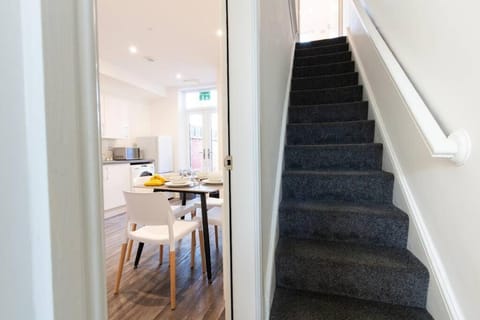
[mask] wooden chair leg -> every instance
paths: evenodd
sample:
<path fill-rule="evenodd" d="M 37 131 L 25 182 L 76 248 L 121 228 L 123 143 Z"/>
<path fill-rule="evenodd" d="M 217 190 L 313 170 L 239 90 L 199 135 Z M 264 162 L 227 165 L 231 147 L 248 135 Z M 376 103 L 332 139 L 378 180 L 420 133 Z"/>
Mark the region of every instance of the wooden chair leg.
<path fill-rule="evenodd" d="M 202 272 L 205 273 L 206 271 L 206 265 L 205 250 L 203 234 L 203 231 L 201 230 L 199 230 L 199 236 L 200 246 L 202 261 Z"/>
<path fill-rule="evenodd" d="M 193 246 L 196 246 L 196 240 L 195 231 L 192 232 Z M 196 215 L 196 210 L 192 210 L 194 211 L 191 211 L 191 215 L 192 219 L 193 221 L 193 219 Z"/>
<path fill-rule="evenodd" d="M 192 270 L 194 268 L 195 260 L 195 249 L 196 245 L 195 236 L 195 231 L 193 231 L 191 237 L 191 264 L 190 266 Z"/>
<path fill-rule="evenodd" d="M 169 257 L 170 261 L 170 291 L 171 309 L 175 311 L 176 305 L 176 258 L 175 251 L 170 251 Z"/>
<path fill-rule="evenodd" d="M 119 290 L 120 283 L 122 275 L 124 263 L 125 263 L 125 258 L 127 246 L 127 243 L 123 243 L 121 247 L 120 259 L 119 260 L 118 268 L 115 285 L 114 292 L 114 294 L 118 294 Z"/>
<path fill-rule="evenodd" d="M 133 244 L 133 240 L 129 240 L 128 242 L 127 251 L 126 260 L 127 262 L 130 261 L 131 257 L 131 255 Z M 131 226 L 131 230 L 134 231 L 135 231 L 137 226 L 134 222 Z"/>
<path fill-rule="evenodd" d="M 219 243 L 218 240 L 219 242 L 218 235 L 218 226 L 215 225 L 214 227 L 215 235 L 215 240 L 216 248 L 218 251 L 219 247 Z"/>
<path fill-rule="evenodd" d="M 159 258 L 159 264 L 162 265 L 163 263 L 163 252 L 164 246 L 162 245 L 160 245 Z"/>

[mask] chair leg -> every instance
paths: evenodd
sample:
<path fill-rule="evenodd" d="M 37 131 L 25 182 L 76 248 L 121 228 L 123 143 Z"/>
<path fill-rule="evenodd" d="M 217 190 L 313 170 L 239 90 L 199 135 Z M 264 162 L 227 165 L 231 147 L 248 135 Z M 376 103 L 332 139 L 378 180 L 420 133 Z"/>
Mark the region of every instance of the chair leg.
<path fill-rule="evenodd" d="M 176 256 L 175 251 L 170 251 L 169 257 L 170 261 L 170 291 L 171 309 L 175 311 L 176 305 Z"/>
<path fill-rule="evenodd" d="M 193 231 L 191 237 L 191 264 L 190 266 L 192 270 L 194 268 L 195 260 L 195 249 L 196 245 L 195 236 L 195 231 Z"/>
<path fill-rule="evenodd" d="M 193 231 L 192 234 L 193 242 L 193 246 L 196 246 L 196 242 L 195 231 Z M 193 219 L 196 215 L 196 210 L 192 210 L 191 213 L 192 221 Z"/>
<path fill-rule="evenodd" d="M 122 275 L 124 263 L 125 263 L 125 258 L 127 246 L 127 244 L 126 242 L 122 244 L 121 249 L 120 257 L 119 261 L 118 268 L 115 285 L 114 292 L 114 294 L 118 294 L 119 290 L 120 283 Z"/>
<path fill-rule="evenodd" d="M 205 250 L 203 234 L 203 231 L 201 230 L 199 230 L 199 236 L 200 246 L 202 261 L 202 272 L 205 273 L 206 271 L 206 265 Z"/>
<path fill-rule="evenodd" d="M 163 263 L 163 252 L 164 246 L 162 245 L 160 245 L 159 258 L 159 264 L 162 265 Z"/>
<path fill-rule="evenodd" d="M 215 240 L 216 248 L 218 251 L 219 247 L 218 232 L 218 226 L 215 225 L 214 227 L 215 235 Z"/>
<path fill-rule="evenodd" d="M 128 242 L 127 251 L 126 260 L 127 262 L 130 261 L 132 248 L 133 246 L 133 240 L 129 240 Z M 131 230 L 134 231 L 136 230 L 136 226 L 137 226 L 134 222 L 131 226 Z"/>
<path fill-rule="evenodd" d="M 139 242 L 137 251 L 136 258 L 134 264 L 134 269 L 136 269 L 137 268 L 140 261 L 141 256 L 144 245 L 144 243 L 143 242 Z"/>

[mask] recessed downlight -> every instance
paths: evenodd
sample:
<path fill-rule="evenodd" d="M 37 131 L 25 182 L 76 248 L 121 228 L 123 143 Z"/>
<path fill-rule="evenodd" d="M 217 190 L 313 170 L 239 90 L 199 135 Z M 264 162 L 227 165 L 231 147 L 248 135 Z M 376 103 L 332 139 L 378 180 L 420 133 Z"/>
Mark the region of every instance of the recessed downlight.
<path fill-rule="evenodd" d="M 216 34 L 218 37 L 222 37 L 223 35 L 224 34 L 222 29 L 218 29 L 216 32 Z"/>
<path fill-rule="evenodd" d="M 181 73 L 177 73 L 176 75 L 176 79 L 181 79 L 182 78 L 182 74 Z"/>
<path fill-rule="evenodd" d="M 129 52 L 132 54 L 136 54 L 138 51 L 137 47 L 132 45 L 132 46 L 129 47 Z"/>

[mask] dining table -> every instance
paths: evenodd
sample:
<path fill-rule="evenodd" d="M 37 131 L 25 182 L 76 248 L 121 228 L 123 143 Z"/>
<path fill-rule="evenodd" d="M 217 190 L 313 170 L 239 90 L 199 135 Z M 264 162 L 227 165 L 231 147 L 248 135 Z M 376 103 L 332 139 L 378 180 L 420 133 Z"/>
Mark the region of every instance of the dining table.
<path fill-rule="evenodd" d="M 137 186 L 142 188 L 153 189 L 153 192 L 173 192 L 180 193 L 182 202 L 182 206 L 186 204 L 187 194 L 194 194 L 200 196 L 202 216 L 202 227 L 205 232 L 203 232 L 205 248 L 205 254 L 207 278 L 209 285 L 212 281 L 212 270 L 211 265 L 210 242 L 208 228 L 208 218 L 207 195 L 211 193 L 219 192 L 222 185 L 222 183 L 208 184 L 204 182 L 200 182 L 187 186 L 174 186 L 166 184 L 159 186 Z"/>

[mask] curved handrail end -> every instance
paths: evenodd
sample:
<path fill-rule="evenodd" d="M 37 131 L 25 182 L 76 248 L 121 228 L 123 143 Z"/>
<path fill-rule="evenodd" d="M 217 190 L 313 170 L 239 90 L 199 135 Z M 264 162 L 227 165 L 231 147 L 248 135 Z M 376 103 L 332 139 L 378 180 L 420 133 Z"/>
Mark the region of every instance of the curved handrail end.
<path fill-rule="evenodd" d="M 457 146 L 457 151 L 450 160 L 454 162 L 457 166 L 463 166 L 470 156 L 471 152 L 471 141 L 467 131 L 463 129 L 453 131 L 448 137 L 448 140 L 453 141 Z"/>

